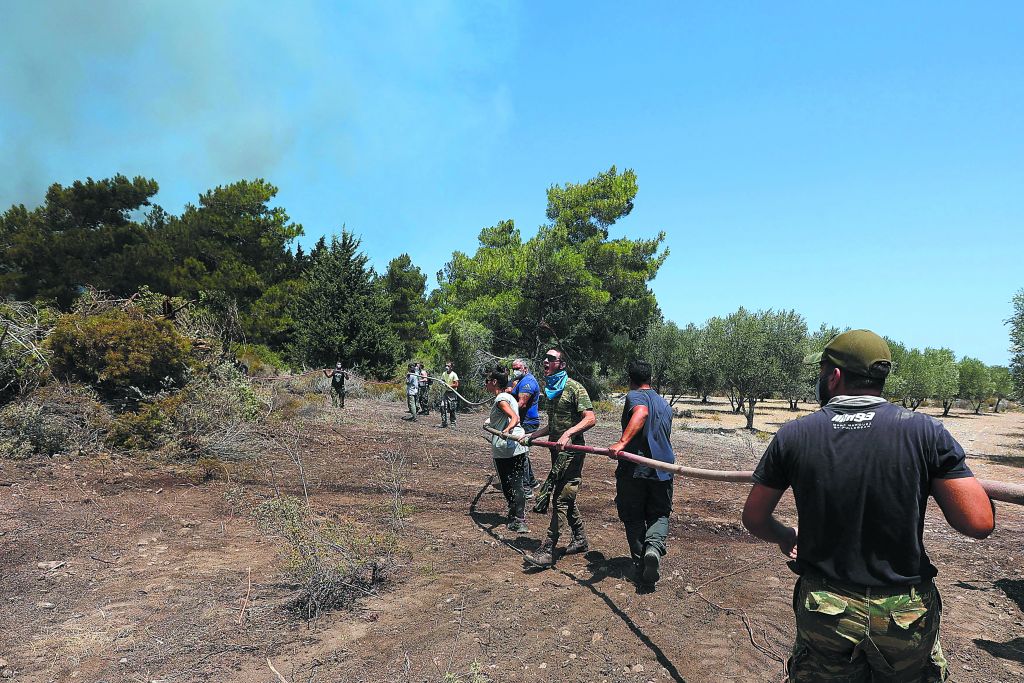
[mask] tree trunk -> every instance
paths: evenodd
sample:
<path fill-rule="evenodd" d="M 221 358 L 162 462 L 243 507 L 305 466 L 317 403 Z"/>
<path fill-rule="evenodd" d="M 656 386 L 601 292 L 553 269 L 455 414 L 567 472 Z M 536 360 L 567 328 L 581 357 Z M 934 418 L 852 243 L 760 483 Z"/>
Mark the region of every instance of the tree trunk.
<path fill-rule="evenodd" d="M 994 409 L 994 413 L 998 414 L 998 410 L 1001 399 L 1001 398 L 997 396 L 996 405 L 995 403 Z"/>
<path fill-rule="evenodd" d="M 942 416 L 948 416 L 949 411 L 953 405 L 953 401 L 942 400 L 943 407 L 943 411 Z"/>
<path fill-rule="evenodd" d="M 976 415 L 980 414 L 980 409 L 983 402 L 984 401 L 980 401 L 976 404 L 975 409 L 975 415 Z"/>
<path fill-rule="evenodd" d="M 701 403 L 703 404 L 707 404 L 708 402 L 708 394 L 702 394 Z"/>
<path fill-rule="evenodd" d="M 752 396 L 746 399 L 747 403 L 746 416 L 746 428 L 753 431 L 754 411 L 756 401 Z"/>

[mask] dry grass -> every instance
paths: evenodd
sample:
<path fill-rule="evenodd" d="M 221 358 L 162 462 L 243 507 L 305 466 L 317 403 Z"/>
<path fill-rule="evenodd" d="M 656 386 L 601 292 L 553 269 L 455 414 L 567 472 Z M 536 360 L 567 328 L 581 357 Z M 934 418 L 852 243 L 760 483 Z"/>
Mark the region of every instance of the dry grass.
<path fill-rule="evenodd" d="M 45 627 L 28 643 L 28 655 L 35 659 L 47 661 L 49 668 L 67 670 L 79 667 L 84 660 L 90 657 L 100 655 L 112 656 L 112 654 L 131 650 L 136 642 L 134 625 L 112 621 L 100 611 L 92 615 L 70 619 L 57 626 Z"/>

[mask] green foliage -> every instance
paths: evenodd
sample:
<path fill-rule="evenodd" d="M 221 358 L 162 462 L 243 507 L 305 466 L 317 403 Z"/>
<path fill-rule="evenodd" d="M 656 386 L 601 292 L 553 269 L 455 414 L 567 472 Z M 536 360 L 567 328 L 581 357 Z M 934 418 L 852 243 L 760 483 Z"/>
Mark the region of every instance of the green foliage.
<path fill-rule="evenodd" d="M 182 383 L 185 373 L 190 344 L 169 321 L 149 318 L 137 308 L 111 310 L 98 315 L 67 314 L 61 317 L 46 343 L 53 356 L 52 368 L 56 375 L 82 381 L 109 395 L 127 395 L 130 391 L 149 393 Z"/>
<path fill-rule="evenodd" d="M 457 251 L 438 276 L 439 290 L 431 297 L 440 314 L 433 328 L 445 328 L 449 317 L 460 317 L 478 322 L 493 333 L 493 345 L 486 350 L 499 356 L 521 354 L 535 359 L 546 347 L 560 342 L 573 369 L 586 383 L 594 384 L 587 374 L 595 361 L 602 372 L 622 359 L 621 348 L 636 346 L 659 311 L 648 285 L 668 255 L 662 247 L 664 232 L 651 240 L 608 239 L 608 226 L 630 212 L 636 191 L 635 175 L 630 170 L 620 175 L 613 168 L 582 185 L 553 186 L 548 192 L 548 217 L 552 223 L 540 227 L 535 237 L 524 242 L 513 221 L 503 221 L 480 232 L 478 248 L 473 256 Z"/>
<path fill-rule="evenodd" d="M 889 348 L 892 360 L 892 368 L 886 380 L 883 391 L 883 396 L 889 400 L 900 402 L 906 407 L 909 400 L 907 373 L 906 363 L 908 351 L 904 344 L 890 338 L 884 337 Z"/>
<path fill-rule="evenodd" d="M 1006 322 L 1010 329 L 1009 333 L 1010 345 L 1010 364 L 1009 368 L 1014 388 L 1015 395 L 1019 398 L 1024 398 L 1024 289 L 1020 289 L 1014 296 L 1012 300 L 1013 312 Z"/>
<path fill-rule="evenodd" d="M 996 399 L 994 408 L 994 412 L 998 413 L 1000 402 L 1014 396 L 1014 390 L 1012 376 L 1008 367 L 995 365 L 989 367 L 990 375 L 992 382 L 992 392 Z"/>
<path fill-rule="evenodd" d="M 947 415 L 959 391 L 959 372 L 954 353 L 946 348 L 935 349 L 927 348 L 923 354 L 928 371 L 933 377 L 934 392 L 933 397 L 942 402 L 944 410 L 942 415 Z"/>
<path fill-rule="evenodd" d="M 31 211 L 20 205 L 12 207 L 0 217 L 0 277 L 0 296 L 26 300 L 38 298 L 55 300 L 63 307 L 67 307 L 84 284 L 124 295 L 130 293 L 151 276 L 154 264 L 147 249 L 153 235 L 147 226 L 130 220 L 131 213 L 148 204 L 159 188 L 154 180 L 137 177 L 131 180 L 121 174 L 110 179 L 78 181 L 67 187 L 54 183 L 48 190 L 43 205 Z"/>
<path fill-rule="evenodd" d="M 965 357 L 958 363 L 959 385 L 959 397 L 969 401 L 975 407 L 975 414 L 979 413 L 982 404 L 993 395 L 994 386 L 989 369 L 983 362 L 975 358 Z"/>
<path fill-rule="evenodd" d="M 493 359 L 479 351 L 493 347 L 493 333 L 484 325 L 472 319 L 466 313 L 460 312 L 442 318 L 433 328 L 433 332 L 425 347 L 427 353 L 434 368 L 442 368 L 446 361 L 452 361 L 456 372 L 460 378 L 459 393 L 471 400 L 478 400 L 484 396 L 483 383 L 483 375 L 489 369 L 493 369 Z"/>
<path fill-rule="evenodd" d="M 169 443 L 174 437 L 174 414 L 180 407 L 184 397 L 182 393 L 169 396 L 163 396 L 158 399 L 148 400 L 138 405 L 136 411 L 129 410 L 115 416 L 106 442 L 115 449 L 125 451 L 137 451 L 147 449 L 156 449 Z"/>
<path fill-rule="evenodd" d="M 754 407 L 758 401 L 784 389 L 793 377 L 801 374 L 806 324 L 801 316 L 792 311 L 760 311 L 751 313 L 742 308 L 724 319 L 715 318 L 707 322 L 712 341 L 716 340 L 724 381 L 727 387 L 743 400 L 746 406 L 747 428 L 753 429 Z"/>
<path fill-rule="evenodd" d="M 405 253 L 389 262 L 387 271 L 381 280 L 390 302 L 389 319 L 391 327 L 403 346 L 402 360 L 412 358 L 419 345 L 428 338 L 429 332 L 430 312 L 426 296 L 426 275 L 412 263 L 411 258 Z"/>
<path fill-rule="evenodd" d="M 723 371 L 718 350 L 719 339 L 717 336 L 718 328 L 712 328 L 709 324 L 699 329 L 691 323 L 686 327 L 686 335 L 694 340 L 688 347 L 687 357 L 689 370 L 688 377 L 688 384 L 705 403 L 709 395 L 723 386 Z"/>
<path fill-rule="evenodd" d="M 547 192 L 548 202 L 546 214 L 552 224 L 563 228 L 571 243 L 580 243 L 598 236 L 601 240 L 608 238 L 608 227 L 631 212 L 638 187 L 635 173 L 630 169 L 619 175 L 613 165 L 610 170 L 602 173 L 582 185 L 568 183 L 564 186 L 552 185 Z"/>
<path fill-rule="evenodd" d="M 302 233 L 302 226 L 292 223 L 284 209 L 268 205 L 277 193 L 277 188 L 261 179 L 217 187 L 201 195 L 198 205 L 187 205 L 180 218 L 170 218 L 160 232 L 160 239 L 173 256 L 173 261 L 158 289 L 193 298 L 201 291 L 220 291 L 237 300 L 241 309 L 246 310 L 273 285 L 294 277 L 293 259 L 286 247 Z"/>
<path fill-rule="evenodd" d="M 695 336 L 688 330 L 681 329 L 673 322 L 654 321 L 649 327 L 637 350 L 637 356 L 649 362 L 652 367 L 652 386 L 660 393 L 681 394 L 689 384 L 690 368 L 689 363 L 690 347 L 695 341 Z"/>
<path fill-rule="evenodd" d="M 231 347 L 236 358 L 248 368 L 250 374 L 256 376 L 268 376 L 285 370 L 287 365 L 281 356 L 263 344 L 239 343 Z"/>
<path fill-rule="evenodd" d="M 339 361 L 347 368 L 363 367 L 368 374 L 380 378 L 391 377 L 404 351 L 388 320 L 390 302 L 374 272 L 367 264 L 367 258 L 359 249 L 360 240 L 344 230 L 340 239 L 333 236 L 329 244 L 311 254 L 311 263 L 304 273 L 302 290 L 293 306 L 292 313 L 295 323 L 294 355 L 297 362 L 314 367 L 328 367 Z"/>

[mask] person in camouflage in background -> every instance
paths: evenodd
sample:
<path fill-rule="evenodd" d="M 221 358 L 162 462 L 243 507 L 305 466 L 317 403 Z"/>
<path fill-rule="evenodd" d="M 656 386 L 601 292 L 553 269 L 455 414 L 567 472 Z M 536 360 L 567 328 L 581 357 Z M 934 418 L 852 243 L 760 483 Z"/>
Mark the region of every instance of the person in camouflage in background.
<path fill-rule="evenodd" d="M 582 518 L 577 505 L 577 495 L 580 490 L 584 453 L 564 451 L 564 446 L 570 443 L 584 445 L 583 433 L 595 425 L 596 421 L 593 405 L 585 387 L 575 380 L 568 378 L 563 353 L 556 348 L 548 351 L 543 360 L 545 384 L 542 390 L 547 400 L 548 423 L 522 439 L 528 443 L 529 439 L 546 436 L 558 445 L 550 449 L 552 467 L 537 500 L 542 505 L 542 497 L 549 496 L 552 509 L 547 538 L 535 552 L 525 556 L 526 563 L 540 567 L 551 567 L 554 563 L 556 546 L 561 533 L 567 528 L 571 529 L 572 539 L 565 549 L 565 554 L 582 553 L 589 548 Z"/>
<path fill-rule="evenodd" d="M 952 528 L 975 538 L 984 538 L 994 529 L 994 509 L 987 494 L 966 465 L 964 451 L 937 419 L 889 403 L 880 395 L 891 368 L 891 353 L 884 339 L 865 329 L 838 334 L 821 352 L 804 360 L 820 367 L 815 393 L 823 409 L 781 426 L 753 474 L 755 483 L 743 509 L 743 523 L 754 536 L 779 545 L 798 577 L 793 598 L 797 634 L 788 666 L 789 682 L 945 681 L 950 673 L 939 640 L 941 601 L 932 580 L 937 572 L 925 552 L 922 538 L 926 505 L 931 492 Z M 786 489 L 791 487 L 796 502 L 799 532 L 780 523 L 772 514 Z"/>

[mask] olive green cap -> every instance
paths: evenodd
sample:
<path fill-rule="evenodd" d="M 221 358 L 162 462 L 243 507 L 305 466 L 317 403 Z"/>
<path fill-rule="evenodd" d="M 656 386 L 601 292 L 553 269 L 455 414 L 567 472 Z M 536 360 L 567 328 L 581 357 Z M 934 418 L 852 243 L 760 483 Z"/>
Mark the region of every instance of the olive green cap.
<path fill-rule="evenodd" d="M 884 339 L 870 330 L 860 329 L 841 333 L 829 341 L 822 352 L 808 355 L 803 362 L 807 364 L 817 364 L 824 360 L 832 363 L 837 367 L 859 375 L 877 379 L 885 379 L 891 370 L 892 364 L 890 349 Z"/>

